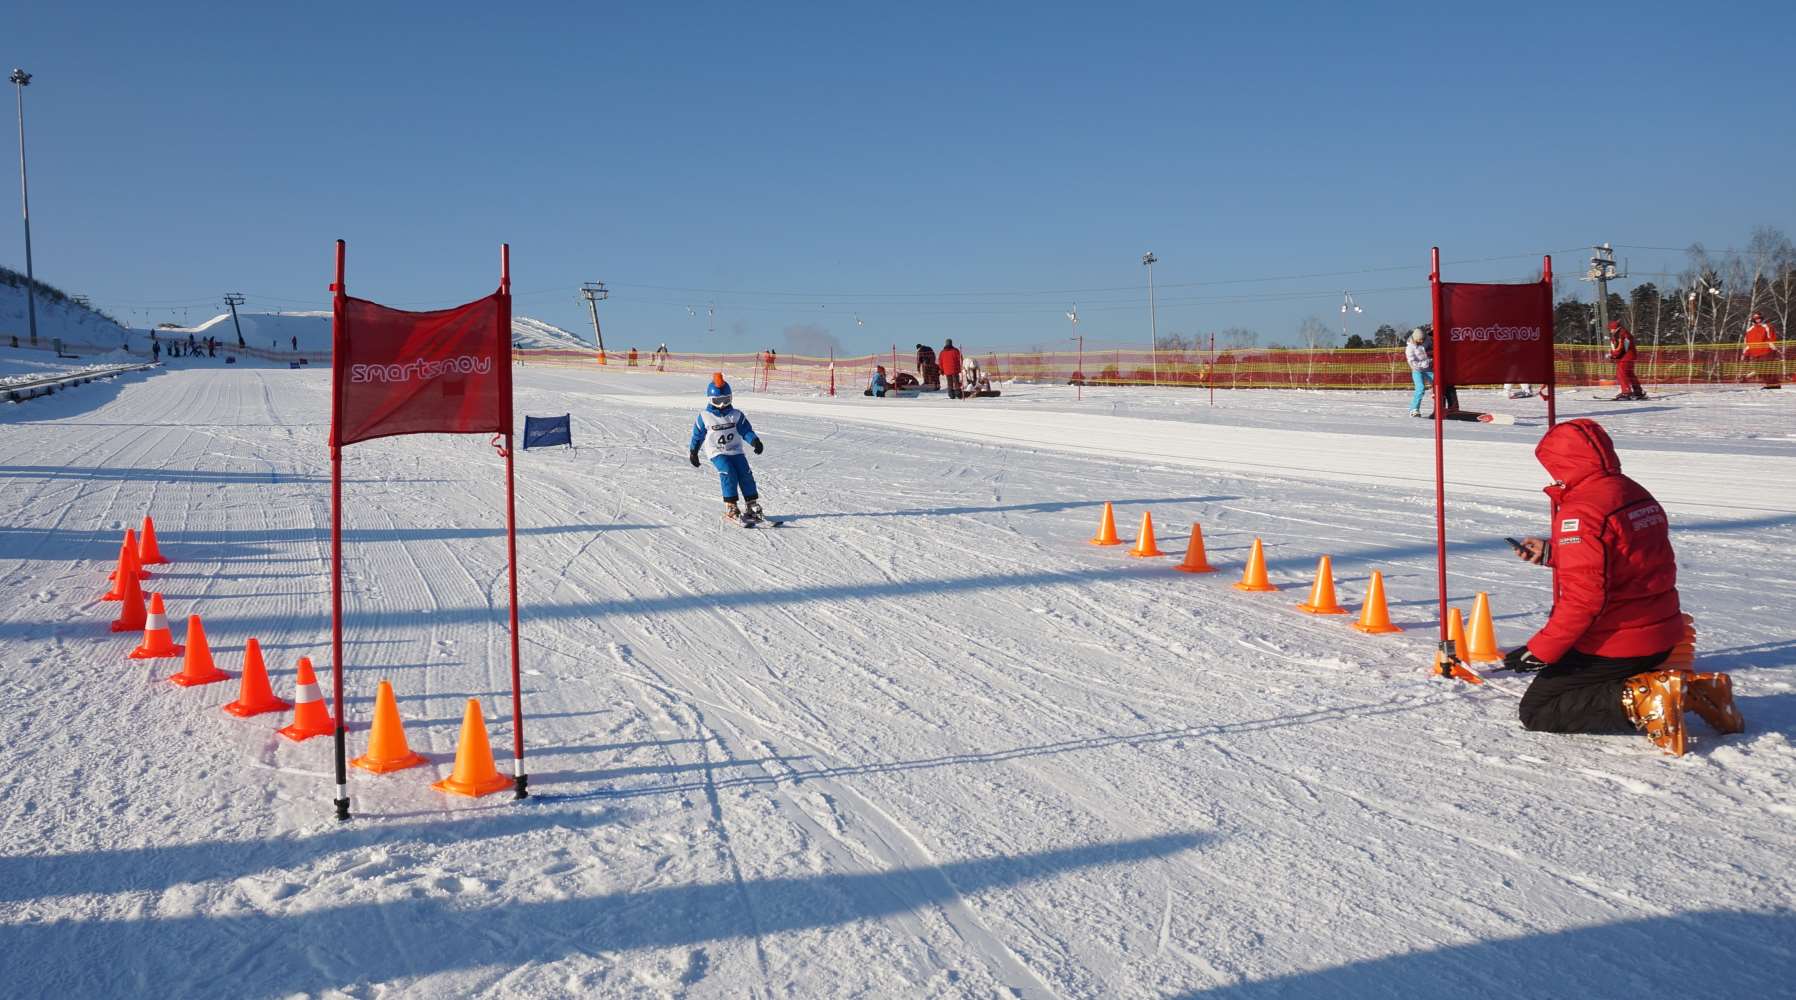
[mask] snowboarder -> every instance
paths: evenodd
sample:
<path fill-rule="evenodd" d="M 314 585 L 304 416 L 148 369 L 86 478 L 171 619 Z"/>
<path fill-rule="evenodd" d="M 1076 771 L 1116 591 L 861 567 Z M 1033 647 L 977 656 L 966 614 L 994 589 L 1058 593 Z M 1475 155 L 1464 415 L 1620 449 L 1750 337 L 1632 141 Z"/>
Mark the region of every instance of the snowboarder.
<path fill-rule="evenodd" d="M 1414 390 L 1411 398 L 1410 415 L 1418 418 L 1423 416 L 1420 405 L 1428 386 L 1433 378 L 1432 357 L 1425 344 L 1425 334 L 1419 327 L 1411 331 L 1408 343 L 1405 348 L 1405 357 L 1411 372 Z"/>
<path fill-rule="evenodd" d="M 947 390 L 951 399 L 960 399 L 961 389 L 962 352 L 956 347 L 951 339 L 947 339 L 938 356 L 940 369 L 947 381 Z"/>
<path fill-rule="evenodd" d="M 1676 567 L 1665 511 L 1649 492 L 1624 474 L 1609 435 L 1594 421 L 1576 418 L 1549 429 L 1535 449 L 1536 458 L 1555 481 L 1544 490 L 1556 502 L 1551 540 L 1532 536 L 1519 544 L 1517 554 L 1526 561 L 1553 567 L 1555 600 L 1545 627 L 1505 657 L 1505 668 L 1538 674 L 1522 698 L 1519 712 L 1522 725 L 1533 732 L 1590 733 L 1641 730 L 1666 752 L 1681 756 L 1685 747 L 1683 713 L 1688 707 L 1723 733 L 1743 732 L 1743 722 L 1733 701 L 1729 674 L 1657 669 L 1683 638 L 1685 627 L 1676 586 Z"/>
<path fill-rule="evenodd" d="M 692 467 L 700 467 L 699 452 L 701 447 L 719 473 L 726 519 L 751 524 L 764 519 L 754 478 L 743 449 L 746 442 L 758 456 L 765 448 L 744 413 L 733 408 L 731 386 L 718 371 L 706 389 L 707 404 L 695 421 L 689 443 L 689 459 Z M 747 503 L 745 509 L 738 509 L 738 492 Z"/>
<path fill-rule="evenodd" d="M 890 386 L 885 365 L 876 365 L 876 369 L 870 380 L 869 387 L 865 394 L 877 398 L 883 398 Z"/>
<path fill-rule="evenodd" d="M 1633 334 L 1617 319 L 1608 324 L 1610 347 L 1608 358 L 1615 363 L 1616 382 L 1618 390 L 1615 401 L 1643 400 L 1647 398 L 1645 391 L 1632 372 L 1633 365 L 1637 352 Z"/>
<path fill-rule="evenodd" d="M 1781 378 L 1776 366 L 1769 364 L 1769 359 L 1780 356 L 1781 352 L 1778 348 L 1774 329 L 1764 320 L 1761 313 L 1755 312 L 1750 316 L 1750 324 L 1744 336 L 1741 359 L 1748 362 L 1764 363 L 1763 389 L 1780 389 Z"/>

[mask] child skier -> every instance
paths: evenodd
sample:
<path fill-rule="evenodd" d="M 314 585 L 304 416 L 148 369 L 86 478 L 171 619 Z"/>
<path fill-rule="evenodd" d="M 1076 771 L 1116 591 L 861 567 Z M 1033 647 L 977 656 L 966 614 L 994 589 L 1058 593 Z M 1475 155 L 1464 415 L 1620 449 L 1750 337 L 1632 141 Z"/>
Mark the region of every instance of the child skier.
<path fill-rule="evenodd" d="M 731 388 L 719 371 L 706 388 L 707 404 L 696 419 L 689 442 L 689 459 L 692 467 L 700 467 L 699 452 L 702 443 L 706 455 L 720 474 L 726 519 L 752 524 L 764 519 L 753 475 L 743 449 L 743 443 L 749 444 L 757 455 L 763 452 L 764 447 L 745 414 L 733 408 Z M 746 501 L 746 510 L 738 510 L 738 491 Z"/>

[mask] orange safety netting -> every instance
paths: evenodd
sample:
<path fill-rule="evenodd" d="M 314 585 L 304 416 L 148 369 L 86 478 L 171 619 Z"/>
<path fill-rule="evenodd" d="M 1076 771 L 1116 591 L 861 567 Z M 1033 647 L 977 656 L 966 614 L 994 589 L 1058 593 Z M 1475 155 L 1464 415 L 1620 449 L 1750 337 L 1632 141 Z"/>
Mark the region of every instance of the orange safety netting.
<path fill-rule="evenodd" d="M 1203 388 L 1409 389 L 1412 381 L 1401 348 L 1315 350 L 1289 349 L 1236 349 L 1207 352 L 1112 348 L 1070 352 L 967 352 L 984 376 L 996 382 L 1130 386 L 1164 385 Z M 625 354 L 609 353 L 602 368 L 597 353 L 566 350 L 516 350 L 513 357 L 521 363 L 590 367 L 605 370 L 701 374 L 722 371 L 738 392 L 830 393 L 859 394 L 868 386 L 876 365 L 885 365 L 891 377 L 903 371 L 920 377 L 914 355 L 894 352 L 837 358 L 755 354 L 640 354 L 632 365 Z M 1743 359 L 1737 343 L 1641 347 L 1633 373 L 1646 384 L 1767 384 L 1781 381 L 1789 375 L 1785 357 Z M 1604 346 L 1559 344 L 1555 349 L 1556 380 L 1563 386 L 1607 384 L 1613 380 L 1614 366 Z"/>

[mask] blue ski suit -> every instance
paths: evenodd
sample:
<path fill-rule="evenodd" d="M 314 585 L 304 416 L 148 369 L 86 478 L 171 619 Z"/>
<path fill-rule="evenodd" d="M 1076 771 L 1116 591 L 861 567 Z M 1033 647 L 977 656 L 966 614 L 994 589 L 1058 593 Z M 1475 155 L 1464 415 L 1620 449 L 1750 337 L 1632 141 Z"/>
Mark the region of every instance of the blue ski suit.
<path fill-rule="evenodd" d="M 728 501 L 736 500 L 739 492 L 747 500 L 758 500 L 758 491 L 743 446 L 755 442 L 757 437 L 746 415 L 732 406 L 720 410 L 708 404 L 697 417 L 689 440 L 689 450 L 698 450 L 701 446 L 720 476 L 722 498 Z"/>

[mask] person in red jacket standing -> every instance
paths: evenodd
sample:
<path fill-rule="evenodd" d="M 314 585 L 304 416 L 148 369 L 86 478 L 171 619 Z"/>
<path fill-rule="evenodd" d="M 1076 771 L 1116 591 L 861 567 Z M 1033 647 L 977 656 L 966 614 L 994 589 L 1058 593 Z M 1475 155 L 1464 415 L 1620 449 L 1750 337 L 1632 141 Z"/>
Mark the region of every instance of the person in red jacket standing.
<path fill-rule="evenodd" d="M 1770 359 L 1780 355 L 1774 330 L 1757 311 L 1751 315 L 1749 326 L 1745 334 L 1741 356 L 1743 361 L 1764 363 L 1763 389 L 1777 389 L 1781 387 L 1781 378 L 1776 366 L 1769 364 Z"/>
<path fill-rule="evenodd" d="M 1643 400 L 1647 398 L 1644 390 L 1632 371 L 1637 352 L 1633 335 L 1620 321 L 1611 321 L 1608 325 L 1610 344 L 1609 359 L 1614 361 L 1618 394 L 1614 399 L 1618 401 L 1631 400 Z"/>
<path fill-rule="evenodd" d="M 962 392 L 962 353 L 959 348 L 955 347 L 952 340 L 948 338 L 938 356 L 939 366 L 947 384 L 950 399 L 960 399 Z"/>
<path fill-rule="evenodd" d="M 1680 755 L 1685 751 L 1684 710 L 1692 709 L 1722 733 L 1743 731 L 1727 674 L 1657 669 L 1682 639 L 1685 627 L 1676 586 L 1676 565 L 1665 511 L 1646 489 L 1623 474 L 1611 440 L 1600 424 L 1579 418 L 1549 428 L 1534 453 L 1555 482 L 1544 490 L 1556 505 L 1551 539 L 1529 538 L 1517 550 L 1524 560 L 1553 566 L 1555 602 L 1545 627 L 1504 659 L 1507 669 L 1539 673 L 1522 698 L 1519 718 L 1529 731 L 1596 733 L 1640 729 L 1669 754 Z"/>

